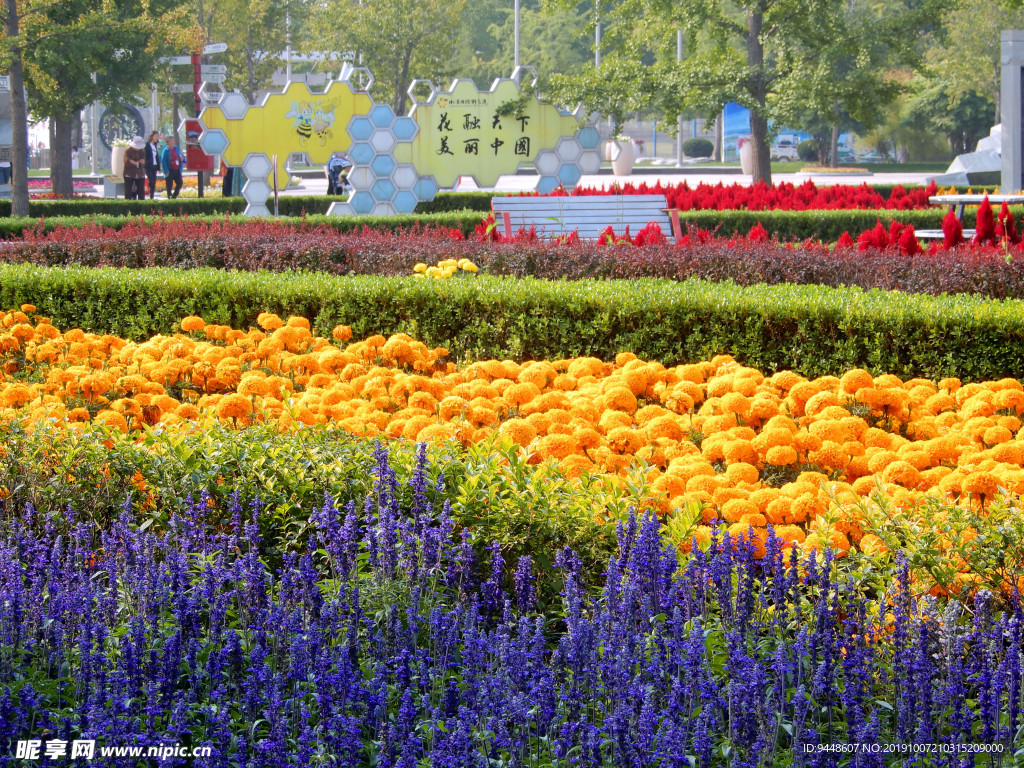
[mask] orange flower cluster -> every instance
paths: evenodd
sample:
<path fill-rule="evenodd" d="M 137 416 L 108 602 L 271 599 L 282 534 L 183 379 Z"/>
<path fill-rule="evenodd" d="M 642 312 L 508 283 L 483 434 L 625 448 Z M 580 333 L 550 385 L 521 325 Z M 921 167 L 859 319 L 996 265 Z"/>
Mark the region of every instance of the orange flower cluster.
<path fill-rule="evenodd" d="M 181 323 L 184 334 L 154 337 L 142 343 L 75 330 L 61 332 L 27 305 L 20 311 L 0 313 L 0 418 L 32 423 L 41 417 L 68 423 L 100 422 L 125 431 L 213 417 L 237 426 L 270 421 L 284 428 L 317 424 L 333 425 L 355 433 L 419 441 L 456 440 L 468 445 L 498 434 L 519 445 L 534 463 L 552 459 L 571 477 L 586 472 L 624 478 L 630 468 L 643 467 L 662 514 L 694 501 L 702 504 L 704 522 L 723 518 L 735 533 L 753 532 L 762 542 L 769 522 L 786 542 L 811 548 L 826 543 L 837 549 L 881 550 L 881 542 L 861 530 L 856 504 L 880 485 L 899 508 L 910 508 L 929 494 L 982 505 L 1001 488 L 1024 494 L 1024 433 L 1019 416 L 1024 408 L 1024 387 L 1016 379 L 962 385 L 959 380 L 901 379 L 860 370 L 810 380 L 788 371 L 768 377 L 723 355 L 704 362 L 668 367 L 621 352 L 612 363 L 589 357 L 548 361 L 485 360 L 457 367 L 443 348 L 430 348 L 406 335 L 375 336 L 348 344 L 352 329 L 338 325 L 331 339 L 314 336 L 306 319 L 260 315 L 257 329 L 241 331 L 187 316 Z M 700 527 L 697 539 L 709 538 L 710 528 Z"/>

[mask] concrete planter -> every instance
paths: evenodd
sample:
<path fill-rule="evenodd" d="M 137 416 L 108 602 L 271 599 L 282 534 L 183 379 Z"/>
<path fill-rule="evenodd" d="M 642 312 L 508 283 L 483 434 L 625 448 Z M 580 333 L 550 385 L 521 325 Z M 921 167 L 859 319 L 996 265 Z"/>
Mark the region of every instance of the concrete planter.
<path fill-rule="evenodd" d="M 116 146 L 111 149 L 111 175 L 116 177 L 123 178 L 126 147 Z"/>

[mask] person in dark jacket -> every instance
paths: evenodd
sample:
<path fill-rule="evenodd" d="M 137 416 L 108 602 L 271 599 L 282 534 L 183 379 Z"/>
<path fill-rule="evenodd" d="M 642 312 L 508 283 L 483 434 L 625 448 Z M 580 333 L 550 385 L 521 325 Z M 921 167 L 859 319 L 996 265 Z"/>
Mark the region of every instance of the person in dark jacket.
<path fill-rule="evenodd" d="M 123 174 L 125 182 L 125 194 L 127 200 L 145 199 L 145 164 L 146 156 L 145 143 L 141 136 L 134 136 L 125 152 L 125 162 Z"/>
<path fill-rule="evenodd" d="M 161 161 L 159 144 L 160 136 L 157 131 L 153 131 L 150 135 L 146 148 L 145 171 L 148 182 L 149 194 L 149 199 L 154 199 L 156 186 L 157 175 L 161 168 Z"/>
<path fill-rule="evenodd" d="M 175 137 L 171 134 L 167 139 L 167 145 L 162 154 L 161 162 L 166 184 L 166 194 L 169 199 L 177 198 L 182 185 L 182 169 L 185 165 L 185 157 L 177 147 Z"/>

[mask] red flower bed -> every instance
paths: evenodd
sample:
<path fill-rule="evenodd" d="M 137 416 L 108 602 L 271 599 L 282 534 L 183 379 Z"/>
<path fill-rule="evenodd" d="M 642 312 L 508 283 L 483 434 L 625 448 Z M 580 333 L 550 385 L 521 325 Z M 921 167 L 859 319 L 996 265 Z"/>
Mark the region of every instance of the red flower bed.
<path fill-rule="evenodd" d="M 934 184 L 909 190 L 897 184 L 887 199 L 868 185 L 836 185 L 819 187 L 809 180 L 797 186 L 790 183 L 771 185 L 761 183 L 748 186 L 738 184 L 712 185 L 701 183 L 692 188 L 685 182 L 674 185 L 664 185 L 659 181 L 653 184 L 646 183 L 614 185 L 606 189 L 600 188 L 578 187 L 571 192 L 558 188 L 548 196 L 628 195 L 665 194 L 669 207 L 681 210 L 727 210 L 734 209 L 759 210 L 879 209 L 898 210 L 924 209 L 929 208 L 928 198 L 939 191 Z M 529 196 L 540 196 L 534 192 L 523 194 Z"/>

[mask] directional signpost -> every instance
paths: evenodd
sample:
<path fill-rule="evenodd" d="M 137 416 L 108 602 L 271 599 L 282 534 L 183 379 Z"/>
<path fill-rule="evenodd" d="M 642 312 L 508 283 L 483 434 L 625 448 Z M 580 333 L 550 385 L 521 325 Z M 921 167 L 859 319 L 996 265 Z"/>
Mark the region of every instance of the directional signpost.
<path fill-rule="evenodd" d="M 204 64 L 201 67 L 201 73 L 205 76 L 209 74 L 226 74 L 227 70 L 226 65 Z"/>
<path fill-rule="evenodd" d="M 227 49 L 227 43 L 212 43 L 204 46 L 202 53 L 205 54 L 211 54 L 225 52 Z"/>
<path fill-rule="evenodd" d="M 205 67 L 201 71 L 201 81 L 211 83 L 223 83 L 226 79 L 226 74 L 216 73 L 207 73 Z"/>

